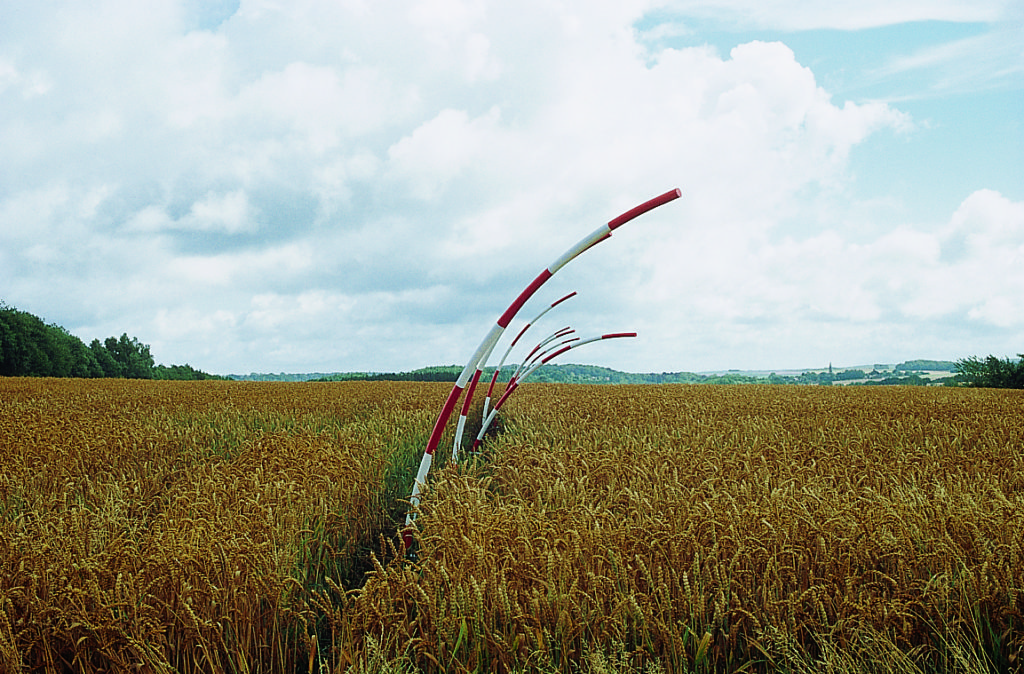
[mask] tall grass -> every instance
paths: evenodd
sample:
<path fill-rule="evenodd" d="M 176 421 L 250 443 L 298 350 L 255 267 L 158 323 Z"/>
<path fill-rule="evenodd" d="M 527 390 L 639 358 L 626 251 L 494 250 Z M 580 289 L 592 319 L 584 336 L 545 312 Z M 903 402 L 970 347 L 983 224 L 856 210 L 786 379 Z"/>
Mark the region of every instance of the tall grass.
<path fill-rule="evenodd" d="M 393 530 L 394 511 L 399 507 L 395 471 L 412 455 L 440 387 L 393 384 L 275 385 L 271 384 L 24 380 L 3 380 L 0 425 L 0 666 L 5 671 L 101 671 L 139 668 L 155 671 L 295 671 L 329 659 L 323 649 L 337 646 L 322 637 L 345 611 L 348 593 L 360 583 L 368 561 L 367 548 L 377 546 L 380 532 Z"/>
<path fill-rule="evenodd" d="M 445 384 L 349 383 L 150 382 L 0 379 L 0 671 L 301 672 L 305 671 L 866 672 L 1019 672 L 1024 636 L 1024 399 L 1019 392 L 958 389 L 528 385 L 507 408 L 503 434 L 489 439 L 480 458 L 436 470 L 421 505 L 415 562 L 402 556 L 394 534 L 429 429 L 448 388 Z"/>
<path fill-rule="evenodd" d="M 376 575 L 356 600 L 355 620 L 366 620 L 363 630 L 425 669 L 506 670 L 522 667 L 566 669 L 599 652 L 637 669 L 656 667 L 668 671 L 1005 671 L 1020 667 L 1024 578 L 1024 443 L 1020 394 L 942 389 L 865 389 L 534 386 L 522 392 L 512 423 L 518 432 L 499 441 L 486 474 L 448 472 L 436 481 L 423 507 L 421 549 L 417 574 L 396 566 Z"/>

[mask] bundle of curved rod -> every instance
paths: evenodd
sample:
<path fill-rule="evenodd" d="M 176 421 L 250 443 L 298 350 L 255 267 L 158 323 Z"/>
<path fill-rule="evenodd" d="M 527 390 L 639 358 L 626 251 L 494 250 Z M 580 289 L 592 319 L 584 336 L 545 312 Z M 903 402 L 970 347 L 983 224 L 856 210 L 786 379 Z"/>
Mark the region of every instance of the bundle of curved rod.
<path fill-rule="evenodd" d="M 508 398 L 525 379 L 542 365 L 570 350 L 591 343 L 607 339 L 633 337 L 638 335 L 634 332 L 623 332 L 621 333 L 609 333 L 582 340 L 575 338 L 561 342 L 547 350 L 537 354 L 526 369 L 521 365 L 513 375 L 503 394 L 483 420 L 481 428 L 473 444 L 473 451 L 477 450 L 487 431 L 500 409 Z M 461 438 L 457 434 L 455 447 L 453 449 L 453 460 L 458 461 L 457 450 L 461 443 Z"/>
<path fill-rule="evenodd" d="M 421 488 L 425 483 L 441 436 L 462 393 L 466 392 L 456 433 L 453 457 L 457 460 L 458 449 L 474 392 L 491 353 L 505 330 L 522 307 L 544 283 L 569 262 L 595 245 L 609 238 L 614 230 L 633 219 L 657 207 L 681 197 L 681 191 L 677 188 L 649 200 L 620 215 L 582 239 L 546 268 L 524 289 L 501 315 L 472 355 L 456 381 L 443 406 L 429 438 L 413 485 L 405 528 L 401 534 L 407 551 L 411 550 L 414 539 L 413 530 L 414 512 L 419 504 Z M 573 332 L 566 327 L 541 344 L 522 362 L 500 399 L 489 412 L 485 403 L 485 422 L 474 444 L 478 445 L 496 412 L 521 381 L 538 367 L 573 348 L 605 339 L 635 336 L 635 333 L 611 333 L 583 340 L 565 340 L 546 352 L 542 350 L 548 343 Z M 538 318 L 555 306 L 576 293 L 571 293 L 549 306 Z M 530 325 L 526 325 L 509 347 L 509 351 Z M 488 395 L 488 403 L 497 377 L 496 370 Z"/>

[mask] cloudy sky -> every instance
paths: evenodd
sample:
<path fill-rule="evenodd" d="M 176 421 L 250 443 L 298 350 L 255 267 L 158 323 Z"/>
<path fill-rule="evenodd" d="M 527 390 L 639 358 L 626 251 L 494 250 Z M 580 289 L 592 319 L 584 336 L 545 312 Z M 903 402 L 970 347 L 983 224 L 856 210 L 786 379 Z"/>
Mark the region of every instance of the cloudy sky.
<path fill-rule="evenodd" d="M 635 329 L 640 338 L 599 343 L 571 352 L 563 362 L 593 363 L 630 371 L 809 368 L 1024 352 L 1024 0 L 564 0 L 433 0 L 386 2 L 355 0 L 101 0 L 92 3 L 0 0 L 0 301 L 67 328 L 86 342 L 125 332 L 150 345 L 157 363 L 187 363 L 212 373 L 405 370 L 435 364 L 463 364 L 518 291 L 576 241 L 625 210 L 677 186 L 684 196 L 632 222 L 563 269 L 523 308 L 508 335 L 557 298 L 578 291 L 528 333 L 528 347 L 564 325 L 584 336 Z"/>

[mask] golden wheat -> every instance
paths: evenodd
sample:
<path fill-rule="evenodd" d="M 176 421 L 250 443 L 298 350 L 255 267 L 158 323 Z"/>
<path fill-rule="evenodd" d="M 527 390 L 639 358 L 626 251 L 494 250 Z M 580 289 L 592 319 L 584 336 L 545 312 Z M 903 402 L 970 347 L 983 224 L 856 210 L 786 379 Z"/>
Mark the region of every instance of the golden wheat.
<path fill-rule="evenodd" d="M 306 384 L 0 379 L 0 671 L 263 671 L 595 671 L 977 671 L 1019 668 L 1024 636 L 1024 397 L 1018 392 L 961 389 L 526 385 L 506 408 L 505 433 L 485 444 L 485 455 L 458 468 L 440 467 L 423 495 L 416 562 L 401 557 L 392 534 L 428 433 L 447 385 L 382 383 Z"/>
<path fill-rule="evenodd" d="M 967 643 L 1000 666 L 1016 666 L 1024 641 L 1021 589 L 1024 585 L 1024 429 L 1019 392 L 954 389 L 730 387 L 585 387 L 527 386 L 515 404 L 509 432 L 498 442 L 483 473 L 447 472 L 436 481 L 423 507 L 419 575 L 411 582 L 394 569 L 370 580 L 353 614 L 384 613 L 384 599 L 407 628 L 374 632 L 393 639 L 383 644 L 429 668 L 436 662 L 469 670 L 545 663 L 563 669 L 616 642 L 635 668 L 654 665 L 670 670 L 796 667 L 860 643 L 885 643 L 926 663 L 942 657 L 938 643 Z M 465 596 L 468 587 L 481 588 L 483 601 Z"/>
<path fill-rule="evenodd" d="M 200 383 L 11 379 L 0 381 L 0 651 L 2 671 L 101 671 L 140 668 L 153 671 L 293 671 L 303 658 L 319 657 L 320 621 L 329 618 L 338 626 L 347 594 L 362 571 L 354 563 L 359 546 L 376 545 L 377 532 L 392 526 L 394 504 L 386 502 L 384 486 L 414 440 L 442 389 L 407 385 L 277 385 L 219 382 Z"/>

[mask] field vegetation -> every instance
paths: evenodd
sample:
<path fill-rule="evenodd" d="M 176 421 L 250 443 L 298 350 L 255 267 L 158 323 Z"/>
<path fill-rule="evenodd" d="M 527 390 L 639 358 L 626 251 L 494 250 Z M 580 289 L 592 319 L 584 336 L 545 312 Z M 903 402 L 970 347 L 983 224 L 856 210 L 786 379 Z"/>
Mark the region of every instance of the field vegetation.
<path fill-rule="evenodd" d="M 417 545 L 405 556 L 395 531 L 426 439 L 449 385 L 405 382 L 265 383 L 0 378 L 0 671 L 293 672 L 331 671 L 834 672 L 1020 672 L 1024 626 L 1024 402 L 1020 391 L 934 387 L 646 386 L 525 385 L 503 410 L 502 433 L 486 442 L 483 454 L 459 466 L 436 466 L 417 519 Z"/>

